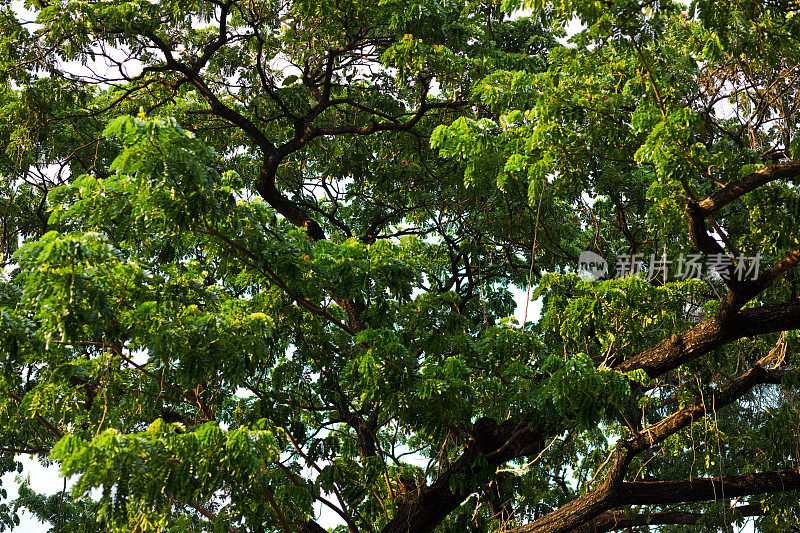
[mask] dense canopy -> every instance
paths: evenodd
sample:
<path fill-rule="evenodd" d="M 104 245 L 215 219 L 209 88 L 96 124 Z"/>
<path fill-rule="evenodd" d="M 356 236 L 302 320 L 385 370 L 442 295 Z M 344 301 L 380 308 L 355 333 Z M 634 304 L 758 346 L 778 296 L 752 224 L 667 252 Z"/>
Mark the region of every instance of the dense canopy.
<path fill-rule="evenodd" d="M 13 502 L 0 487 L 0 532 L 15 525 L 24 510 L 47 522 L 52 532 L 490 532 L 696 531 L 705 527 L 731 530 L 752 519 L 757 531 L 785 531 L 800 525 L 800 301 L 796 292 L 800 254 L 800 3 L 790 0 L 698 0 L 689 6 L 665 0 L 165 0 L 0 1 L 0 473 L 21 470 L 20 456 L 56 463 L 72 488 L 38 495 L 24 479 Z M 516 294 L 530 301 L 523 324 L 513 320 Z"/>

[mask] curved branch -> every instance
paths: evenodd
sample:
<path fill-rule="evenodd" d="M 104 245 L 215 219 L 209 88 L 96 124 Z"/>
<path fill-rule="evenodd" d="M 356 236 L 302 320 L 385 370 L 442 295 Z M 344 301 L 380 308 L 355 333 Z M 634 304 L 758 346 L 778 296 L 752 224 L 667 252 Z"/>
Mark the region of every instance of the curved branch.
<path fill-rule="evenodd" d="M 732 313 L 718 314 L 689 329 L 673 335 L 654 346 L 625 361 L 614 366 L 618 371 L 625 372 L 643 368 L 650 378 L 655 378 L 685 363 L 700 357 L 729 342 L 742 338 L 800 328 L 800 300 L 786 303 L 766 305 L 757 308 L 745 309 Z"/>
<path fill-rule="evenodd" d="M 772 181 L 783 179 L 792 179 L 800 176 L 800 159 L 787 162 L 774 164 L 758 170 L 730 184 L 715 192 L 705 199 L 698 203 L 702 215 L 707 216 L 721 209 L 736 199 L 753 190 Z"/>
<path fill-rule="evenodd" d="M 619 510 L 604 513 L 591 522 L 575 529 L 573 533 L 601 533 L 645 526 L 666 525 L 695 525 L 703 518 L 703 513 L 680 511 L 667 511 L 645 514 L 631 515 L 630 511 Z M 760 504 L 750 504 L 732 508 L 729 511 L 737 516 L 751 517 L 764 515 L 764 511 Z"/>
<path fill-rule="evenodd" d="M 615 500 L 615 505 L 639 505 L 693 503 L 746 496 L 794 491 L 800 490 L 800 469 L 785 469 L 751 474 L 681 480 L 627 482 L 621 486 Z"/>
<path fill-rule="evenodd" d="M 781 374 L 771 373 L 756 365 L 723 390 L 711 393 L 644 430 L 632 439 L 617 442 L 615 457 L 603 482 L 599 487 L 563 506 L 530 524 L 514 529 L 511 533 L 558 533 L 572 531 L 610 509 L 624 505 L 652 505 L 695 502 L 724 497 L 732 497 L 790 490 L 794 487 L 800 488 L 800 470 L 782 471 L 781 476 L 767 475 L 762 482 L 752 476 L 726 476 L 722 481 L 727 487 L 728 478 L 733 480 L 733 490 L 723 492 L 713 483 L 720 483 L 717 478 L 670 482 L 624 482 L 624 476 L 631 461 L 634 457 L 694 422 L 703 418 L 736 401 L 758 384 L 771 383 Z M 699 486 L 695 492 L 672 492 L 659 483 L 686 483 L 694 490 L 693 482 Z M 783 477 L 796 484 L 787 484 L 781 489 L 776 488 Z"/>

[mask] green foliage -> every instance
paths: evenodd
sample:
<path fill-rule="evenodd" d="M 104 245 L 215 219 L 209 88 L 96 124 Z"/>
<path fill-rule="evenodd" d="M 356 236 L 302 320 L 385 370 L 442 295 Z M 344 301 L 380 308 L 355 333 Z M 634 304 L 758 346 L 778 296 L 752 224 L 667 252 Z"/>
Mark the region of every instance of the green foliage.
<path fill-rule="evenodd" d="M 81 474 L 80 479 L 72 490 L 73 494 L 88 496 L 93 488 L 102 488 L 104 502 L 97 510 L 97 520 L 109 524 L 110 528 L 126 530 L 132 523 L 144 530 L 160 530 L 170 522 L 175 498 L 187 502 L 209 501 L 217 493 L 224 490 L 230 499 L 230 510 L 223 511 L 229 520 L 252 521 L 256 529 L 262 518 L 263 510 L 251 506 L 248 501 L 252 493 L 267 490 L 270 479 L 269 468 L 278 456 L 279 450 L 274 432 L 263 422 L 253 429 L 243 428 L 223 432 L 217 424 L 207 423 L 186 434 L 158 418 L 144 433 L 124 435 L 115 430 L 106 430 L 88 442 L 68 435 L 53 448 L 52 456 L 61 462 L 64 475 Z M 311 501 L 308 495 L 285 487 L 280 494 L 283 499 L 291 501 L 297 512 L 309 514 Z"/>
<path fill-rule="evenodd" d="M 74 484 L 66 493 L 38 494 L 23 480 L 14 503 L 0 487 L 0 532 L 15 527 L 23 510 L 50 524 L 50 531 L 316 531 L 308 520 L 341 520 L 335 531 L 500 531 L 534 521 L 607 485 L 613 458 L 669 423 L 673 414 L 703 401 L 704 412 L 623 460 L 623 482 L 762 473 L 791 467 L 797 459 L 798 335 L 766 320 L 745 326 L 726 309 L 771 310 L 782 325 L 796 305 L 796 264 L 745 297 L 716 276 L 680 279 L 674 265 L 660 275 L 650 261 L 720 246 L 729 254 L 760 258 L 762 272 L 800 246 L 798 175 L 787 161 L 798 157 L 798 14 L 791 2 L 668 2 L 383 0 L 168 2 L 0 2 L 0 445 L 0 473 L 20 472 L 19 453 L 54 462 Z M 626 505 L 626 516 L 653 519 L 665 511 L 695 512 L 693 528 L 729 527 L 747 518 L 728 501 L 704 502 Z M 796 495 L 749 495 L 761 510 L 759 531 L 783 531 L 800 523 Z M 708 401 L 758 365 L 773 372 L 719 409 Z M 688 229 L 687 208 L 720 191 L 743 193 Z M 610 271 L 599 280 L 578 277 L 578 257 L 586 250 L 608 259 Z M 522 292 L 534 301 L 523 325 L 511 318 Z M 614 276 L 630 253 L 645 261 L 640 273 Z M 753 184 L 778 163 L 785 179 Z M 701 331 L 702 348 L 686 356 L 692 332 Z"/>

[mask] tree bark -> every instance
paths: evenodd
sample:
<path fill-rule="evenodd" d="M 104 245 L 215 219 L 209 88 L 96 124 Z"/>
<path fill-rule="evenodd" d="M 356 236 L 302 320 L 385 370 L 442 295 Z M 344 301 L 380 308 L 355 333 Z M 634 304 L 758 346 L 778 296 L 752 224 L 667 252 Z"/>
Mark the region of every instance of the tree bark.
<path fill-rule="evenodd" d="M 606 533 L 612 531 L 646 526 L 663 525 L 695 525 L 704 517 L 702 513 L 683 511 L 668 511 L 630 515 L 629 511 L 619 510 L 621 511 L 611 511 L 604 513 L 589 523 L 575 529 L 573 533 Z M 759 504 L 751 504 L 729 509 L 732 514 L 749 517 L 756 516 L 761 516 L 765 513 Z"/>

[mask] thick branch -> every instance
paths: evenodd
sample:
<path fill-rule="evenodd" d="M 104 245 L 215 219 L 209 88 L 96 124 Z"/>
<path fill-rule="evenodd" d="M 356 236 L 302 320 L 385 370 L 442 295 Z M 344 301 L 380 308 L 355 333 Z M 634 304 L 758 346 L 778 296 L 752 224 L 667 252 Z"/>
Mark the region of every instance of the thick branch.
<path fill-rule="evenodd" d="M 326 237 L 320 225 L 295 203 L 282 194 L 277 188 L 275 180 L 277 169 L 281 159 L 277 156 L 265 157 L 259 177 L 254 185 L 257 191 L 267 203 L 294 225 L 306 229 L 309 238 L 313 241 L 325 240 Z"/>
<path fill-rule="evenodd" d="M 51 448 L 38 447 L 20 448 L 14 447 L 0 446 L 0 452 L 6 453 L 19 454 L 33 455 L 38 454 L 50 454 Z"/>
<path fill-rule="evenodd" d="M 403 505 L 397 512 L 392 520 L 383 528 L 382 533 L 425 533 L 433 531 L 438 524 L 462 503 L 471 492 L 470 490 L 453 493 L 450 489 L 450 483 L 454 476 L 468 476 L 472 474 L 472 469 L 471 465 L 477 455 L 476 450 L 468 450 L 443 473 L 437 479 L 433 484 L 422 489 L 419 496 L 415 499 Z"/>
<path fill-rule="evenodd" d="M 219 28 L 219 37 L 206 47 L 205 47 L 201 56 L 195 62 L 192 69 L 195 73 L 199 73 L 205 66 L 214 54 L 223 46 L 228 42 L 227 30 L 228 14 L 233 1 L 229 1 L 221 5 Z"/>
<path fill-rule="evenodd" d="M 797 265 L 800 260 L 800 252 L 796 251 L 791 253 L 784 259 L 765 272 L 756 281 L 737 279 L 734 259 L 725 254 L 723 248 L 708 232 L 705 221 L 712 214 L 743 195 L 774 180 L 796 178 L 800 173 L 800 160 L 771 165 L 752 173 L 720 189 L 704 200 L 697 202 L 693 199 L 686 206 L 690 241 L 703 254 L 716 256 L 720 261 L 716 268 L 732 293 L 730 299 L 733 305 L 739 307 L 768 287 L 784 272 Z M 718 226 L 717 230 L 724 239 L 725 235 Z"/>
<path fill-rule="evenodd" d="M 327 531 L 314 521 L 309 520 L 298 524 L 298 533 L 327 533 Z"/>
<path fill-rule="evenodd" d="M 726 320 L 716 316 L 688 330 L 675 335 L 617 367 L 621 372 L 639 368 L 644 369 L 652 377 L 657 377 L 724 344 L 740 338 L 800 328 L 800 302 L 791 302 L 738 311 Z M 665 438 L 695 420 L 736 400 L 758 383 L 775 383 L 781 376 L 756 366 L 724 390 L 707 398 L 714 398 L 711 407 L 707 399 L 705 407 L 699 402 L 680 411 L 642 433 L 612 466 L 622 473 L 632 455 Z M 463 456 L 432 485 L 424 490 L 420 498 L 400 510 L 393 521 L 384 529 L 385 533 L 410 531 L 403 525 L 414 524 L 414 531 L 429 531 L 462 502 L 468 494 L 454 495 L 449 491 L 449 482 L 453 475 L 469 475 L 471 463 L 474 457 L 467 448 Z M 503 444 L 495 451 L 486 455 L 492 466 L 542 450 L 543 435 L 520 423 L 503 440 Z M 564 531 L 582 524 L 585 520 L 615 506 L 611 489 L 613 484 L 606 484 L 588 495 L 578 504 L 562 507 L 563 515 L 584 516 L 579 520 L 571 520 Z M 539 529 L 521 529 L 518 531 L 559 531 L 546 528 Z"/>
<path fill-rule="evenodd" d="M 707 394 L 704 400 L 700 399 L 644 430 L 633 439 L 618 442 L 614 460 L 602 484 L 597 488 L 532 523 L 513 530 L 513 533 L 557 533 L 571 531 L 611 508 L 626 505 L 666 504 L 699 501 L 713 498 L 689 499 L 681 499 L 661 501 L 656 499 L 642 501 L 629 499 L 639 494 L 637 489 L 632 487 L 639 482 L 624 483 L 623 479 L 628 466 L 633 457 L 665 439 L 694 422 L 734 402 L 758 384 L 775 381 L 775 376 L 767 372 L 760 366 L 755 366 L 724 389 Z M 756 491 L 745 494 L 757 494 L 764 491 Z M 730 496 L 746 495 L 737 493 Z"/>
<path fill-rule="evenodd" d="M 486 435 L 476 435 L 476 440 L 471 442 L 459 459 L 440 475 L 432 485 L 422 489 L 418 498 L 402 506 L 391 521 L 383 528 L 382 533 L 426 533 L 434 530 L 437 525 L 463 502 L 473 491 L 477 484 L 477 477 L 481 472 L 473 467 L 473 462 L 479 453 L 485 456 L 491 470 L 513 458 L 538 454 L 544 447 L 542 438 L 537 432 L 531 429 L 527 419 L 519 423 L 508 421 L 499 426 L 492 419 L 481 419 L 485 422 L 481 428 L 475 428 Z M 453 478 L 462 478 L 465 490 L 453 492 L 449 489 Z"/>
<path fill-rule="evenodd" d="M 152 31 L 146 28 L 134 28 L 142 35 L 148 38 L 163 55 L 168 69 L 183 74 L 209 104 L 214 114 L 224 119 L 238 127 L 265 153 L 271 153 L 275 151 L 275 146 L 262 132 L 258 127 L 245 117 L 231 108 L 223 104 L 212 90 L 208 87 L 195 68 L 179 62 L 175 58 L 169 45 Z"/>
<path fill-rule="evenodd" d="M 709 501 L 753 495 L 775 493 L 800 490 L 800 469 L 781 470 L 751 474 L 683 480 L 626 482 L 622 485 L 615 499 L 615 505 L 649 505 L 687 503 Z"/>
<path fill-rule="evenodd" d="M 724 313 L 715 315 L 703 322 L 689 329 L 673 335 L 658 344 L 615 366 L 619 371 L 626 372 L 636 369 L 644 369 L 651 378 L 657 377 L 685 363 L 707 354 L 714 349 L 734 340 L 752 336 L 800 328 L 800 300 L 786 303 L 766 305 L 757 308 L 745 309 L 732 313 Z"/>
<path fill-rule="evenodd" d="M 693 422 L 730 404 L 737 400 L 757 385 L 772 381 L 771 376 L 762 367 L 757 365 L 740 377 L 736 379 L 722 391 L 714 391 L 690 405 L 678 411 L 645 429 L 634 439 L 628 444 L 632 453 L 639 453 L 662 441 Z"/>
<path fill-rule="evenodd" d="M 667 525 L 695 525 L 704 517 L 702 513 L 682 511 L 668 511 L 645 514 L 631 515 L 630 511 L 619 510 L 604 513 L 590 523 L 575 529 L 573 533 L 604 533 L 616 530 L 622 530 L 644 526 Z M 757 504 L 751 504 L 730 509 L 731 516 L 762 516 L 764 512 L 761 506 Z"/>
<path fill-rule="evenodd" d="M 800 300 L 786 303 L 764 305 L 757 308 L 749 308 L 740 310 L 737 314 L 735 338 L 742 338 L 765 334 L 792 330 L 800 328 Z"/>
<path fill-rule="evenodd" d="M 792 161 L 774 164 L 758 170 L 720 189 L 698 204 L 703 216 L 707 216 L 724 207 L 728 204 L 749 192 L 772 181 L 783 179 L 793 179 L 800 175 L 800 160 Z"/>

